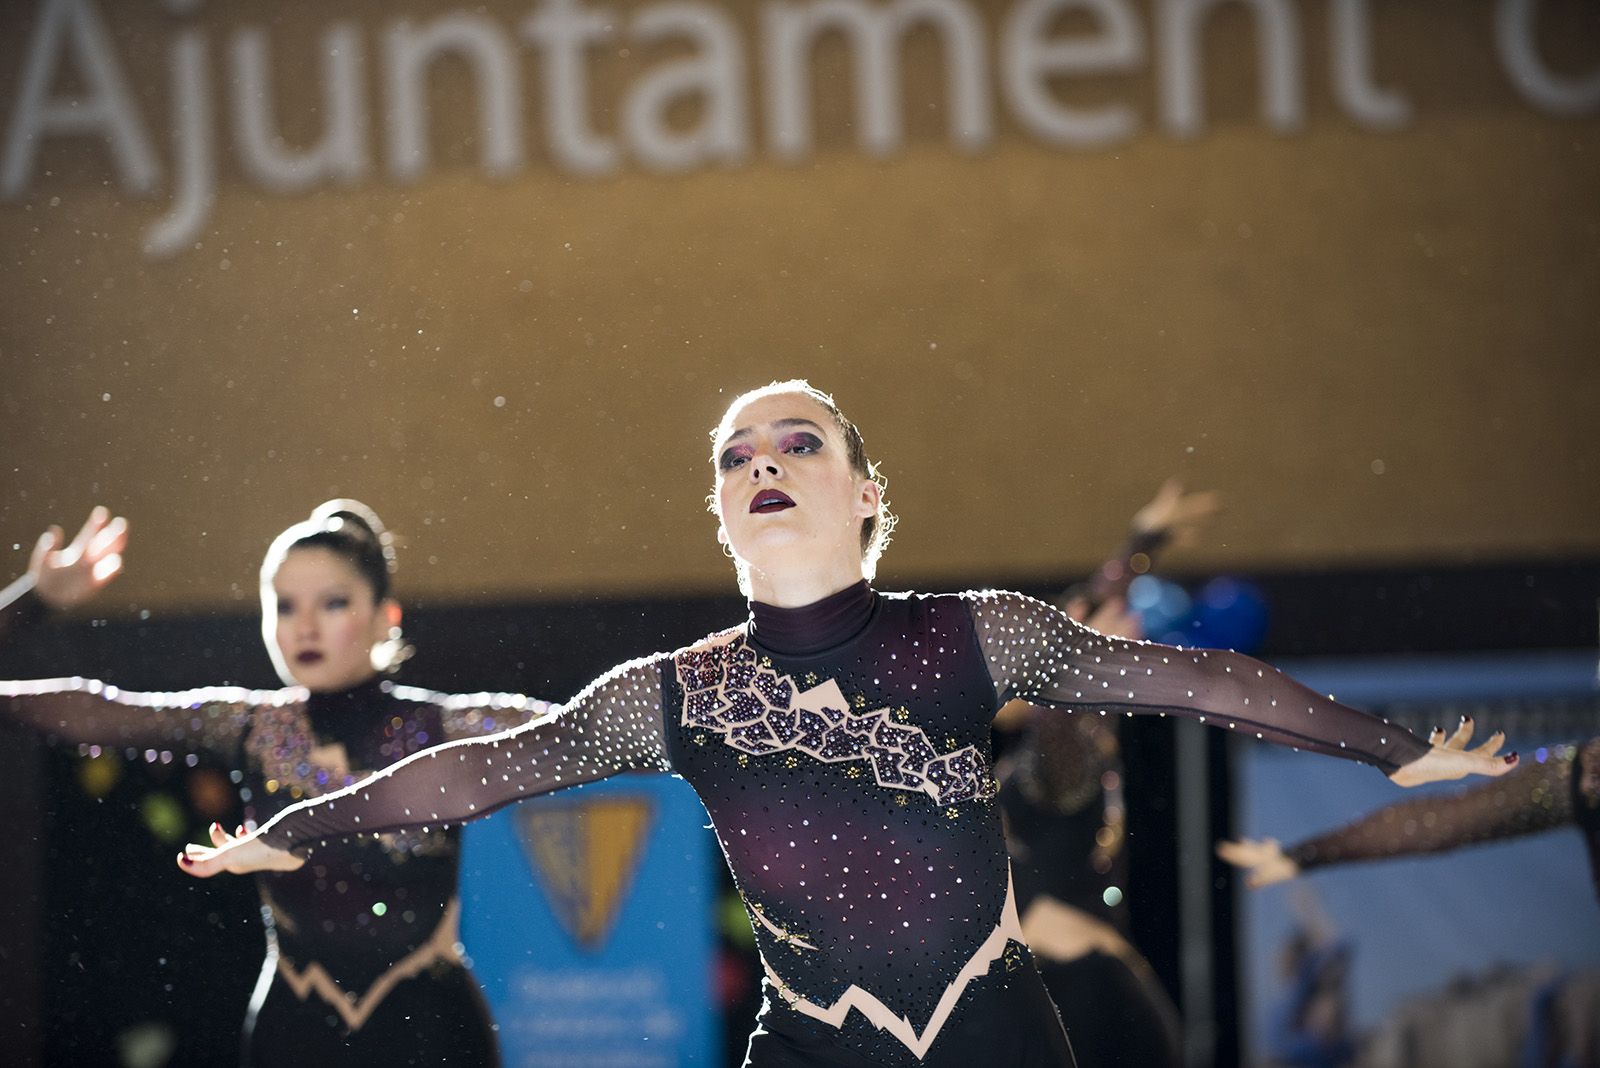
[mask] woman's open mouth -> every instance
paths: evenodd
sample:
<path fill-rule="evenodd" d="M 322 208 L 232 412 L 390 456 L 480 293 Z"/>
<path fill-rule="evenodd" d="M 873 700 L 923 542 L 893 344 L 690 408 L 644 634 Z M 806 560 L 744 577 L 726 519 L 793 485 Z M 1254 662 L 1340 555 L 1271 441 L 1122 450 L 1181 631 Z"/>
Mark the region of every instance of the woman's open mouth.
<path fill-rule="evenodd" d="M 324 654 L 316 651 L 303 651 L 295 655 L 296 663 L 306 665 L 318 663 L 325 659 Z"/>
<path fill-rule="evenodd" d="M 750 513 L 767 514 L 795 507 L 795 502 L 785 494 L 776 490 L 763 490 L 753 498 L 748 509 Z"/>

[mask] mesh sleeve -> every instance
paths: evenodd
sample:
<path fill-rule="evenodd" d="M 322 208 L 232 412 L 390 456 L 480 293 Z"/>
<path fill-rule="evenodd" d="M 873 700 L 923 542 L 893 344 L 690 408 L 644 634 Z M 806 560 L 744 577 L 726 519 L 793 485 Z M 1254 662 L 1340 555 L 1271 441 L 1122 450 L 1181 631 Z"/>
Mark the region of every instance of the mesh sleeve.
<path fill-rule="evenodd" d="M 393 690 L 394 695 L 402 699 L 434 703 L 440 707 L 444 740 L 451 741 L 483 737 L 511 730 L 552 713 L 557 707 L 555 703 L 515 694 L 497 693 L 443 694 L 396 685 Z"/>
<path fill-rule="evenodd" d="M 344 790 L 289 807 L 263 826 L 259 836 L 271 847 L 308 853 L 318 840 L 361 833 L 377 833 L 437 826 L 483 816 L 520 799 L 630 771 L 670 771 L 666 750 L 660 659 L 631 662 L 599 678 L 566 705 L 550 705 L 542 714 L 511 730 L 444 743 L 413 755 Z"/>
<path fill-rule="evenodd" d="M 1343 827 L 1302 842 L 1284 851 L 1302 870 L 1336 864 L 1446 851 L 1478 843 L 1535 834 L 1571 823 L 1574 818 L 1572 781 L 1577 747 L 1567 746 L 1553 749 L 1544 763 L 1530 762 L 1501 777 L 1454 794 L 1413 798 L 1385 807 Z"/>
<path fill-rule="evenodd" d="M 967 594 L 978 639 L 1001 703 L 1014 698 L 1055 707 L 1135 714 L 1176 714 L 1280 744 L 1372 764 L 1388 774 L 1426 753 L 1428 744 L 1400 727 L 1317 694 L 1262 662 L 1231 652 L 1187 649 L 1105 636 L 1079 624 L 1054 607 L 1016 593 L 991 592 Z"/>
<path fill-rule="evenodd" d="M 251 691 L 228 686 L 162 693 L 130 693 L 95 680 L 68 678 L 0 683 L 0 717 L 32 729 L 56 741 L 115 750 L 200 752 L 207 751 L 227 756 L 235 752 L 255 709 L 289 700 L 289 691 Z"/>

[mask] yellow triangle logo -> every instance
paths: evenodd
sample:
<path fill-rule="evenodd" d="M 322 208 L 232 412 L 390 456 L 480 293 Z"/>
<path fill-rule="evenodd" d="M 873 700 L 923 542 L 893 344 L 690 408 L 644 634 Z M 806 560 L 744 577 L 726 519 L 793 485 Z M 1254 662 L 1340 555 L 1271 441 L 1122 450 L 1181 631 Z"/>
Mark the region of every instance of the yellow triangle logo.
<path fill-rule="evenodd" d="M 654 815 L 654 802 L 646 796 L 606 796 L 580 800 L 544 799 L 515 808 L 519 841 L 562 927 L 584 950 L 597 951 L 610 933 L 636 872 Z"/>

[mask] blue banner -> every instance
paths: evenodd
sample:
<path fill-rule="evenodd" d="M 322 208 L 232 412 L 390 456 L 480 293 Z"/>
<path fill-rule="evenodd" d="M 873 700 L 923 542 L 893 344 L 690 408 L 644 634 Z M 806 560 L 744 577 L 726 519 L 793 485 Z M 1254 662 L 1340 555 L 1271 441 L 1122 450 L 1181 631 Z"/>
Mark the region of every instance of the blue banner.
<path fill-rule="evenodd" d="M 714 958 L 713 912 L 715 845 L 704 809 L 688 785 L 667 775 L 628 775 L 524 802 L 466 827 L 462 880 L 463 942 L 495 1015 L 505 1068 L 641 1068 L 714 1064 L 718 1055 L 718 1017 L 712 989 Z"/>

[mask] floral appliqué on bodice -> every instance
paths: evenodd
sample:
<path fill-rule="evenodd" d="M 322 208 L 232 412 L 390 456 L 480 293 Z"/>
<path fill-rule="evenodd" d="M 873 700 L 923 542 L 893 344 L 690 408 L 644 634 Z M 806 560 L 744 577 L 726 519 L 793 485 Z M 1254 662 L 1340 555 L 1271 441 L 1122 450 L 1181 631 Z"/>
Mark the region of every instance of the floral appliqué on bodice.
<path fill-rule="evenodd" d="M 889 708 L 856 710 L 831 678 L 804 690 L 752 647 L 737 630 L 727 642 L 682 651 L 674 658 L 677 676 L 684 693 L 681 725 L 722 735 L 726 745 L 755 757 L 794 749 L 825 763 L 860 761 L 868 765 L 880 787 L 926 793 L 941 807 L 993 795 L 994 786 L 986 758 L 972 744 L 942 755 L 921 728 L 896 721 L 905 711 Z"/>

